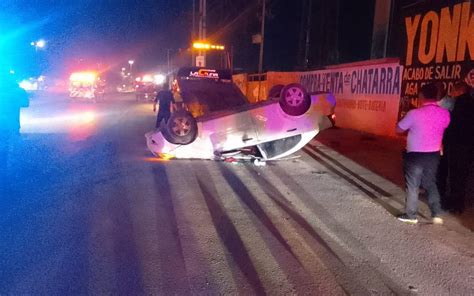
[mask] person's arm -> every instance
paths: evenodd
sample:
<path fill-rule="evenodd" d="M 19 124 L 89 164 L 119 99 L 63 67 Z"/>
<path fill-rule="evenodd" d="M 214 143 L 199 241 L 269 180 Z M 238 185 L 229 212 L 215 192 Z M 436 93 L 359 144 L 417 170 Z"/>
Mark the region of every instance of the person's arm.
<path fill-rule="evenodd" d="M 396 129 L 396 133 L 401 134 L 405 133 L 407 131 L 400 128 L 397 124 Z"/>
<path fill-rule="evenodd" d="M 413 112 L 411 111 L 410 110 L 400 122 L 399 121 L 396 127 L 396 132 L 400 134 L 404 133 L 411 128 L 413 121 Z"/>
<path fill-rule="evenodd" d="M 159 101 L 160 92 L 158 92 L 154 100 L 153 105 L 153 112 L 157 112 L 156 111 L 157 102 Z"/>

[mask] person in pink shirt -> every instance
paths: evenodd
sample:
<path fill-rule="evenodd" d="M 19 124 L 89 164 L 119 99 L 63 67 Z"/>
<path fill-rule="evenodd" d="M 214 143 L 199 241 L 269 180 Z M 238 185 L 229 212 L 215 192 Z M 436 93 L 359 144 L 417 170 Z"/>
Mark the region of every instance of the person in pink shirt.
<path fill-rule="evenodd" d="M 436 179 L 442 145 L 443 134 L 450 121 L 450 116 L 449 111 L 440 107 L 437 103 L 437 88 L 435 84 L 424 84 L 420 90 L 419 97 L 422 103 L 421 107 L 410 111 L 406 115 L 397 125 L 397 132 L 400 133 L 408 132 L 406 151 L 403 157 L 403 163 L 407 195 L 406 197 L 405 214 L 399 216 L 398 220 L 413 224 L 418 223 L 417 215 L 419 187 L 422 186 L 427 192 L 428 202 L 432 215 L 432 222 L 435 224 L 442 224 L 443 220 L 440 216 L 441 212 L 440 197 L 436 183 Z"/>

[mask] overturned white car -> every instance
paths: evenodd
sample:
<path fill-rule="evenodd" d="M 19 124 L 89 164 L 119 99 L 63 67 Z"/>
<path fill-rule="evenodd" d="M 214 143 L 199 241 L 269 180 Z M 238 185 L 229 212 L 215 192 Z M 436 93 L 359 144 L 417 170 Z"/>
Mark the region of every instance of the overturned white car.
<path fill-rule="evenodd" d="M 185 68 L 178 71 L 177 80 L 185 109 L 173 113 L 166 126 L 159 131 L 153 131 L 146 134 L 147 146 L 154 155 L 165 158 L 204 159 L 224 159 L 228 157 L 264 160 L 272 160 L 285 157 L 299 150 L 322 130 L 333 125 L 331 118 L 335 108 L 330 102 L 334 100 L 332 95 L 323 93 L 308 95 L 301 85 L 293 84 L 276 86 L 269 93 L 274 96 L 263 102 L 250 104 L 237 86 L 233 84 L 230 72 L 198 68 Z"/>

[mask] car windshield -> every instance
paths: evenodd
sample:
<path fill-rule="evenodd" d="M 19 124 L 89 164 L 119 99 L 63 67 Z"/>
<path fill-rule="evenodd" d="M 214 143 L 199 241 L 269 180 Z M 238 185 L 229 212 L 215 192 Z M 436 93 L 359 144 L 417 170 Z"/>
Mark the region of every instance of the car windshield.
<path fill-rule="evenodd" d="M 182 79 L 179 84 L 181 95 L 185 104 L 193 104 L 197 103 L 204 106 L 206 113 L 233 109 L 244 105 L 248 103 L 248 101 L 237 86 L 230 82 L 225 82 L 208 79 Z"/>

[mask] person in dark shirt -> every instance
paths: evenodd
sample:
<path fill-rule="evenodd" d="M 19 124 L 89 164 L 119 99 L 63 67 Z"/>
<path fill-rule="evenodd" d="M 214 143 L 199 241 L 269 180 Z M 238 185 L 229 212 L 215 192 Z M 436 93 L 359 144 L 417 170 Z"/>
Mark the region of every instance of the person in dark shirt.
<path fill-rule="evenodd" d="M 13 141 L 20 133 L 20 109 L 29 105 L 29 99 L 27 93 L 22 89 L 19 86 L 7 72 L 2 71 L 0 74 L 0 174 L 7 169 L 9 152 Z"/>
<path fill-rule="evenodd" d="M 158 93 L 154 101 L 153 110 L 155 113 L 157 103 L 159 103 L 159 108 L 157 116 L 156 124 L 155 128 L 159 129 L 162 122 L 164 121 L 164 124 L 167 124 L 171 114 L 171 105 L 174 101 L 173 97 L 173 93 L 169 90 L 163 90 L 159 92 Z"/>
<path fill-rule="evenodd" d="M 466 193 L 467 182 L 469 175 L 469 171 L 474 161 L 474 99 L 469 91 L 469 86 L 465 83 L 460 81 L 455 84 L 454 88 L 456 95 L 454 107 L 451 113 L 451 122 L 445 134 L 446 149 L 448 158 L 448 175 L 449 193 L 444 203 L 446 208 L 451 211 L 456 213 L 460 213 L 464 210 Z"/>

